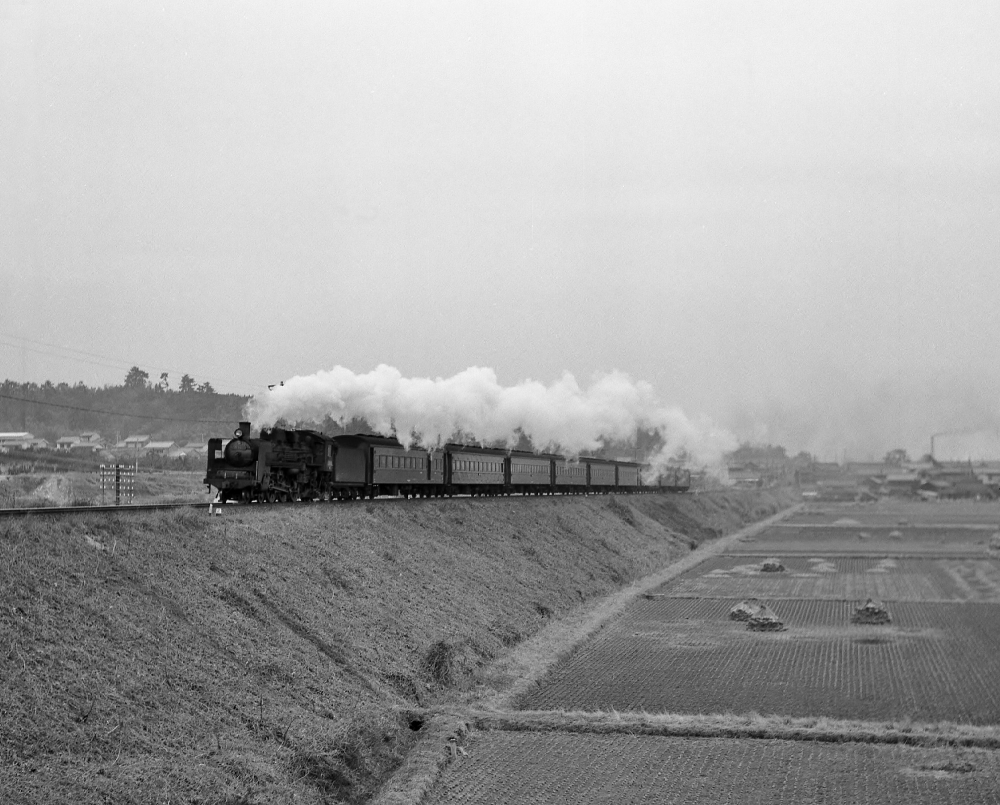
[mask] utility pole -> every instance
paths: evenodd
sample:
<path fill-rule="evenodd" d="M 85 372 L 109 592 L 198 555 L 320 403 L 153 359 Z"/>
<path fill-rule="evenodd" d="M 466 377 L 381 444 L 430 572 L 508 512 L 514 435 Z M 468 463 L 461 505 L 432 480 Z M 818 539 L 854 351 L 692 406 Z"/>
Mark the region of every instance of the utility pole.
<path fill-rule="evenodd" d="M 27 389 L 26 360 L 26 342 L 23 334 L 21 337 L 21 372 L 22 382 L 25 392 Z M 21 427 L 22 431 L 27 431 L 26 418 L 26 410 L 27 402 L 22 400 L 21 407 Z"/>

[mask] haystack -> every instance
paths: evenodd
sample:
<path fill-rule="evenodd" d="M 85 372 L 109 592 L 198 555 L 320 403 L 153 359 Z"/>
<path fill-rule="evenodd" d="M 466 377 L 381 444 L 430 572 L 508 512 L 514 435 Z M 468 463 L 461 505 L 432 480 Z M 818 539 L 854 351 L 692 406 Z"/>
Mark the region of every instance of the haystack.
<path fill-rule="evenodd" d="M 751 616 L 747 622 L 747 629 L 753 631 L 781 631 L 785 630 L 784 624 L 770 608 L 765 605 L 761 605 Z"/>
<path fill-rule="evenodd" d="M 883 603 L 869 598 L 864 605 L 856 610 L 851 619 L 852 623 L 857 624 L 872 625 L 885 624 L 891 622 L 891 617 Z"/>
<path fill-rule="evenodd" d="M 768 558 L 763 561 L 761 568 L 762 572 L 781 572 L 785 571 L 785 567 L 778 558 Z"/>
<path fill-rule="evenodd" d="M 731 609 L 729 613 L 729 619 L 743 622 L 747 621 L 759 610 L 762 605 L 760 601 L 752 598 L 742 601 Z"/>

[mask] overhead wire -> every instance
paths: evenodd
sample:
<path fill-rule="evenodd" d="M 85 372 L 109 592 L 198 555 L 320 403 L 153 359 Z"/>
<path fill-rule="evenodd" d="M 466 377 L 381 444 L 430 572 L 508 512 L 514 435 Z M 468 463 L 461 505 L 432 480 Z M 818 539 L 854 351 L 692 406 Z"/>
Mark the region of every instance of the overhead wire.
<path fill-rule="evenodd" d="M 48 355 L 61 359 L 110 368 L 127 370 L 140 364 L 127 365 L 114 358 L 100 354 L 30 338 L 5 332 L 0 332 L 0 344 L 13 348 L 21 348 L 37 354 Z M 256 388 L 265 389 L 268 384 L 243 380 L 237 381 L 232 378 L 221 378 L 215 377 L 216 382 L 222 381 L 237 386 L 244 386 L 249 385 Z M 186 374 L 175 368 L 147 364 L 142 365 L 152 369 L 177 374 Z M 73 355 L 63 355 L 37 347 L 45 347 L 51 350 L 57 350 L 87 357 L 77 357 Z"/>

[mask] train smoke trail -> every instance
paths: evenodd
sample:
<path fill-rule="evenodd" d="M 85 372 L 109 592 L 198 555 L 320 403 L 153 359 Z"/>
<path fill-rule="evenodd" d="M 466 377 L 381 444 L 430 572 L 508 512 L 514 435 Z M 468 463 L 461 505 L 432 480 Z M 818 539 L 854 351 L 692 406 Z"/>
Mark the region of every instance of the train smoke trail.
<path fill-rule="evenodd" d="M 341 366 L 306 376 L 297 376 L 249 401 L 245 413 L 255 425 L 269 426 L 281 417 L 288 421 L 363 418 L 383 434 L 394 430 L 403 442 L 412 442 L 411 434 L 419 434 L 417 441 L 427 446 L 446 441 L 458 431 L 484 444 L 502 440 L 512 446 L 517 440 L 517 430 L 524 432 L 539 450 L 558 449 L 571 456 L 599 449 L 603 440 L 632 441 L 638 428 L 658 431 L 665 444 L 656 456 L 646 457 L 655 464 L 662 464 L 683 448 L 700 464 L 716 465 L 724 451 L 735 448 L 735 438 L 706 419 L 691 420 L 678 408 L 661 404 L 649 383 L 635 382 L 620 371 L 601 376 L 584 389 L 569 372 L 549 385 L 528 380 L 509 387 L 500 386 L 494 370 L 475 366 L 448 378 L 404 378 L 397 369 L 382 364 L 368 374 L 357 374 Z"/>

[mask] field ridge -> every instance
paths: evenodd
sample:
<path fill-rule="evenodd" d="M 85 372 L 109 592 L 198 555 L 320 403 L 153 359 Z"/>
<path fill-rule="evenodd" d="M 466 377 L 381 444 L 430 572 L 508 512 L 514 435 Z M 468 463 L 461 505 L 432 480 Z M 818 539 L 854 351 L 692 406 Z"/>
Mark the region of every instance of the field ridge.
<path fill-rule="evenodd" d="M 461 715 L 479 730 L 546 731 L 603 734 L 636 734 L 678 737 L 716 737 L 789 740 L 899 744 L 924 747 L 955 746 L 994 749 L 1000 748 L 1000 727 L 970 725 L 951 722 L 924 723 L 904 721 L 887 723 L 845 720 L 822 717 L 803 717 L 766 716 L 755 713 L 694 715 L 671 713 L 657 714 L 629 712 L 593 712 L 517 711 L 503 712 L 470 711 Z"/>

